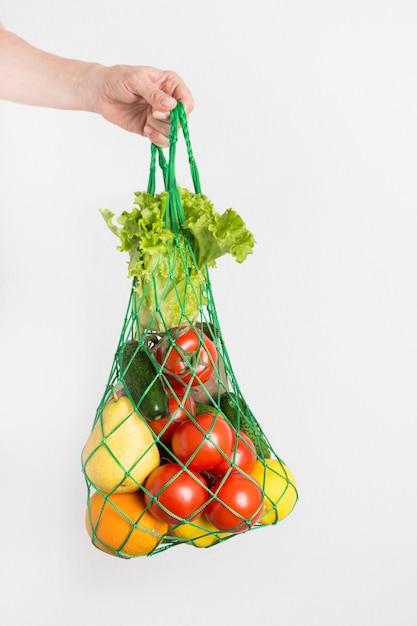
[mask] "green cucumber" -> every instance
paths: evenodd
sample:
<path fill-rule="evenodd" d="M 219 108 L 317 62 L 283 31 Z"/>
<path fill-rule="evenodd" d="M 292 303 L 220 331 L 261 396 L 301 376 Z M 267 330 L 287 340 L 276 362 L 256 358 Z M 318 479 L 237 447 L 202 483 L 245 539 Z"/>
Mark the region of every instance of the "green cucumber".
<path fill-rule="evenodd" d="M 158 376 L 157 369 L 148 354 L 142 349 L 138 349 L 138 342 L 135 340 L 130 340 L 125 345 L 121 357 L 121 366 L 123 379 L 127 390 L 131 396 L 133 402 L 141 411 L 148 420 L 156 421 L 166 416 L 166 397 L 161 379 Z"/>
<path fill-rule="evenodd" d="M 206 413 L 219 414 L 219 410 L 214 407 L 213 405 L 209 405 L 198 402 L 195 402 L 196 410 L 196 415 L 201 415 L 199 414 Z"/>
<path fill-rule="evenodd" d="M 254 444 L 258 455 L 262 458 L 266 459 L 271 457 L 271 451 L 259 426 L 253 417 L 248 419 L 248 408 L 241 398 L 230 392 L 221 396 L 220 401 L 220 409 L 234 427 L 238 428 L 248 436 Z"/>

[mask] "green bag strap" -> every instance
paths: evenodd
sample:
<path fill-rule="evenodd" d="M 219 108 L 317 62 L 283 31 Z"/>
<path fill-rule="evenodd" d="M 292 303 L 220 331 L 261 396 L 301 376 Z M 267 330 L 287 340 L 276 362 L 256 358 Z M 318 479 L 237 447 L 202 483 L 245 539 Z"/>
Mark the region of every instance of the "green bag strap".
<path fill-rule="evenodd" d="M 166 186 L 168 166 L 163 150 L 159 147 L 154 144 L 151 144 L 151 155 L 150 170 L 149 175 L 147 192 L 152 195 L 155 195 L 156 187 L 156 155 L 158 152 L 159 160 L 159 165 L 161 169 L 163 174 L 164 184 Z"/>
<path fill-rule="evenodd" d="M 173 229 L 174 233 L 178 234 L 179 227 L 184 219 L 184 214 L 176 179 L 175 163 L 176 155 L 176 148 L 178 137 L 178 129 L 181 125 L 186 145 L 189 163 L 195 194 L 201 194 L 201 186 L 200 179 L 191 144 L 185 110 L 182 103 L 178 102 L 177 106 L 171 112 L 170 116 L 171 128 L 169 136 L 169 158 L 167 163 L 163 150 L 159 147 L 151 143 L 151 159 L 148 186 L 148 193 L 154 196 L 156 187 L 156 155 L 158 152 L 159 158 L 159 165 L 163 173 L 164 185 L 165 189 L 168 193 L 165 217 L 166 226 Z"/>
<path fill-rule="evenodd" d="M 177 106 L 171 113 L 171 132 L 169 136 L 170 142 L 170 146 L 168 170 L 168 186 L 170 182 L 175 183 L 175 167 L 176 145 L 178 137 L 178 126 L 180 125 L 182 128 L 187 150 L 189 164 L 195 193 L 201 194 L 201 187 L 199 174 L 193 153 L 185 110 L 182 103 L 178 102 Z M 173 180 L 169 180 L 171 176 Z"/>

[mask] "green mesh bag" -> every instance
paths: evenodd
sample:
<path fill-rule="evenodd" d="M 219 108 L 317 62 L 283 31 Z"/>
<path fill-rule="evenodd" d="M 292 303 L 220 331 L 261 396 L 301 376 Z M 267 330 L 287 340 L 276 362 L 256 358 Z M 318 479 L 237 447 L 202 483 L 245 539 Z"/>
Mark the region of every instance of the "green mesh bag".
<path fill-rule="evenodd" d="M 230 208 L 220 216 L 207 197 L 201 193 L 199 175 L 192 151 L 184 108 L 179 103 L 172 113 L 168 162 L 162 149 L 152 145 L 148 190 L 135 194 L 134 207 L 120 216 L 114 225 L 112 211 L 101 210 L 106 223 L 121 240 L 119 249 L 129 254 L 129 276 L 132 280 L 132 287 L 120 337 L 107 383 L 82 454 L 82 469 L 87 486 L 86 528 L 93 544 L 102 551 L 123 558 L 151 555 L 182 544 L 200 548 L 213 546 L 249 531 L 276 524 L 293 510 L 298 497 L 294 476 L 275 452 L 247 403 L 236 379 L 222 334 L 212 292 L 209 271 L 223 254 L 230 253 L 240 264 L 252 251 L 254 240 L 240 216 Z M 180 129 L 185 139 L 194 191 L 178 187 L 175 170 L 176 146 Z M 156 195 L 156 158 L 164 180 L 164 190 Z"/>

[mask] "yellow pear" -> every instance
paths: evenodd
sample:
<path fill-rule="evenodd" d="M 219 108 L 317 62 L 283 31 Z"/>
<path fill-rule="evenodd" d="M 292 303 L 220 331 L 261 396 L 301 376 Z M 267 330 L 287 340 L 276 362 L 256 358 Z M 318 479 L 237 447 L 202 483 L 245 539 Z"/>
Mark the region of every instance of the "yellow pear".
<path fill-rule="evenodd" d="M 147 477 L 160 463 L 160 455 L 152 431 L 141 416 L 137 413 L 128 397 L 115 395 L 104 407 L 99 418 L 89 436 L 82 452 L 82 460 L 84 473 L 94 487 L 105 494 L 137 491 Z"/>

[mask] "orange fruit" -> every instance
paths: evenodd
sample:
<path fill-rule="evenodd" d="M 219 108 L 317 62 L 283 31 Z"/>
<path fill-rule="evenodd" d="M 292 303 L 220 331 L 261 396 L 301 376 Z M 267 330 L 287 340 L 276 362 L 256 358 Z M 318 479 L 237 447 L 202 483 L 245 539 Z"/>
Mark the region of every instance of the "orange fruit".
<path fill-rule="evenodd" d="M 168 530 L 168 524 L 155 518 L 147 509 L 142 493 L 138 491 L 130 493 L 116 493 L 104 497 L 96 491 L 90 498 L 85 517 L 86 529 L 94 545 L 103 551 L 122 558 L 129 558 L 149 554 L 159 543 Z"/>

